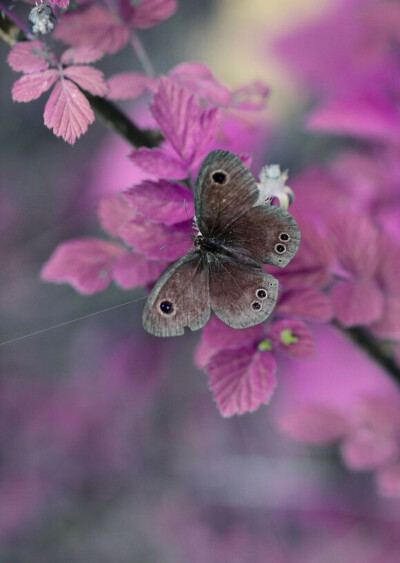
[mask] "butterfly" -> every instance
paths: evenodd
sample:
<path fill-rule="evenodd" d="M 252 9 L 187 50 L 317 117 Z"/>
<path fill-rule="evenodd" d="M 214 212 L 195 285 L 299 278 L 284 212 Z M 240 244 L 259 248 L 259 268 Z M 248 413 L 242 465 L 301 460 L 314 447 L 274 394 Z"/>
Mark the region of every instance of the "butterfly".
<path fill-rule="evenodd" d="M 147 300 L 143 314 L 143 327 L 154 336 L 165 337 L 183 335 L 186 325 L 193 331 L 202 328 L 210 318 L 211 310 L 225 323 L 235 329 L 246 328 L 265 321 L 272 312 L 278 299 L 278 280 L 263 270 L 263 264 L 285 267 L 295 255 L 299 247 L 301 235 L 297 223 L 287 211 L 277 206 L 259 203 L 260 192 L 257 183 L 249 170 L 237 156 L 228 151 L 215 150 L 206 157 L 201 167 L 195 187 L 195 215 L 199 234 L 193 238 L 194 248 L 183 257 L 169 267 L 156 283 Z"/>

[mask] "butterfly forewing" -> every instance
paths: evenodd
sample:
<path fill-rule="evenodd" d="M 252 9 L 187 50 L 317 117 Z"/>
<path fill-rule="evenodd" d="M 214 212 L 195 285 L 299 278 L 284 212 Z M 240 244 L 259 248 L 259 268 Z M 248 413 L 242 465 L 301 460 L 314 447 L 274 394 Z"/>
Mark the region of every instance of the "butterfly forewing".
<path fill-rule="evenodd" d="M 197 180 L 195 196 L 195 203 L 197 224 L 203 236 L 221 236 L 235 220 L 240 217 L 257 202 L 259 191 L 253 176 L 249 170 L 238 157 L 227 151 L 215 150 L 208 155 L 202 166 Z"/>
<path fill-rule="evenodd" d="M 255 261 L 280 267 L 285 267 L 296 253 L 299 247 L 301 236 L 299 228 L 296 222 L 290 214 L 282 208 L 270 205 L 261 205 L 250 209 L 234 222 L 224 236 L 225 243 L 233 250 L 235 254 L 245 253 Z"/>
<path fill-rule="evenodd" d="M 221 320 L 233 328 L 246 328 L 265 321 L 274 309 L 278 296 L 278 281 L 272 276 L 264 272 L 261 268 L 248 266 L 228 257 L 216 257 L 210 269 L 210 293 L 212 309 Z"/>
<path fill-rule="evenodd" d="M 210 316 L 209 275 L 208 269 L 204 265 L 202 257 L 199 251 L 192 251 L 170 267 L 161 277 L 155 285 L 146 303 L 143 314 L 143 326 L 147 331 L 156 336 L 164 337 L 182 335 L 186 326 L 196 331 L 206 324 Z"/>

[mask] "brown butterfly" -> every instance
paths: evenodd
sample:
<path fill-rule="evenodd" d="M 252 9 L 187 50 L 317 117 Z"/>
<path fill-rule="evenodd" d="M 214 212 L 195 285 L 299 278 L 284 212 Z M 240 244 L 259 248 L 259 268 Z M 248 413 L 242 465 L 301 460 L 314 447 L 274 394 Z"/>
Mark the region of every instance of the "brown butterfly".
<path fill-rule="evenodd" d="M 263 264 L 285 267 L 297 252 L 301 236 L 297 223 L 288 212 L 277 206 L 259 204 L 259 189 L 252 174 L 239 158 L 229 151 L 215 150 L 206 157 L 198 176 L 195 192 L 195 212 L 199 234 L 194 239 L 194 249 L 167 269 L 155 285 L 145 305 L 143 316 L 143 327 L 153 335 L 164 337 L 184 334 L 184 326 L 196 331 L 204 326 L 210 318 L 211 310 L 224 322 L 234 328 L 246 328 L 265 321 L 274 309 L 278 296 L 278 282 L 275 277 L 264 272 Z"/>

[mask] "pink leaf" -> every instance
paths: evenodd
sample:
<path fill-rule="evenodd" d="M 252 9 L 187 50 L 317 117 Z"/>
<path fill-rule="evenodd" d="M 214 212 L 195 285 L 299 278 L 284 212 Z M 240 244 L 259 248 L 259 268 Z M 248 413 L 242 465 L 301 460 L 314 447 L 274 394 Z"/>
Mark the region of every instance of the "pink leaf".
<path fill-rule="evenodd" d="M 382 316 L 383 310 L 383 294 L 374 280 L 364 279 L 353 281 L 344 281 L 336 283 L 332 290 L 331 297 L 332 305 L 334 313 L 337 318 L 344 326 L 367 325 L 377 320 Z"/>
<path fill-rule="evenodd" d="M 126 72 L 127 73 L 116 74 L 107 81 L 110 89 L 108 96 L 109 99 L 119 100 L 134 99 L 145 93 L 153 91 L 156 86 L 156 81 L 143 74 Z"/>
<path fill-rule="evenodd" d="M 94 95 L 101 96 L 105 96 L 108 92 L 109 88 L 105 80 L 102 72 L 90 66 L 71 66 L 64 69 L 63 74 L 67 77 L 75 82 L 78 86 Z"/>
<path fill-rule="evenodd" d="M 275 311 L 279 315 L 286 315 L 300 317 L 307 320 L 322 322 L 326 322 L 330 320 L 332 316 L 332 310 L 329 298 L 323 293 L 312 287 L 301 287 L 297 288 L 293 288 L 284 292 Z"/>
<path fill-rule="evenodd" d="M 104 230 L 115 237 L 119 237 L 119 230 L 123 224 L 133 217 L 133 212 L 125 200 L 124 201 L 120 194 L 115 194 L 101 198 L 99 206 L 98 213 L 101 225 Z"/>
<path fill-rule="evenodd" d="M 191 229 L 188 222 L 178 224 L 170 226 L 154 223 L 139 215 L 133 219 L 125 223 L 121 228 L 119 232 L 121 238 L 137 252 L 143 254 L 152 259 L 170 261 L 176 260 L 186 254 L 192 246 L 192 242 L 190 239 Z"/>
<path fill-rule="evenodd" d="M 194 168 L 199 161 L 203 159 L 209 150 L 210 145 L 216 134 L 219 124 L 219 114 L 217 108 L 207 109 L 202 109 L 198 100 L 185 89 L 178 86 L 172 79 L 162 78 L 150 109 L 154 117 L 158 123 L 164 135 L 188 166 Z"/>
<path fill-rule="evenodd" d="M 68 49 L 62 54 L 61 58 L 61 62 L 66 65 L 86 64 L 95 62 L 99 60 L 103 57 L 103 52 L 90 46 L 85 46 L 83 47 L 73 47 Z"/>
<path fill-rule="evenodd" d="M 264 83 L 260 81 L 255 81 L 247 85 L 235 89 L 232 93 L 233 106 L 237 109 L 248 111 L 256 111 L 264 108 L 270 91 L 269 87 Z"/>
<path fill-rule="evenodd" d="M 143 170 L 161 178 L 178 179 L 185 179 L 188 175 L 187 167 L 180 158 L 168 153 L 165 149 L 161 148 L 147 149 L 149 148 L 140 148 L 129 155 L 132 162 Z"/>
<path fill-rule="evenodd" d="M 227 417 L 248 412 L 254 412 L 263 404 L 267 404 L 270 400 L 277 383 L 275 375 L 277 365 L 273 356 L 267 352 L 255 352 L 253 348 L 240 348 L 233 350 L 223 350 L 213 356 L 207 367 L 207 372 L 210 377 L 210 387 L 222 416 Z"/>
<path fill-rule="evenodd" d="M 55 33 L 55 37 L 75 46 L 88 46 L 106 53 L 114 53 L 123 47 L 127 42 L 129 37 L 130 31 L 128 26 L 121 22 L 118 16 L 96 5 L 92 5 L 83 12 L 65 14 Z"/>
<path fill-rule="evenodd" d="M 297 359 L 305 360 L 313 358 L 315 355 L 316 348 L 313 335 L 309 328 L 303 323 L 297 320 L 280 320 L 273 323 L 269 333 L 274 344 L 290 356 Z"/>
<path fill-rule="evenodd" d="M 381 318 L 378 321 L 371 325 L 371 329 L 373 333 L 381 338 L 387 338 L 399 340 L 400 338 L 400 292 L 389 294 L 385 296 L 383 311 Z"/>
<path fill-rule="evenodd" d="M 350 468 L 356 470 L 371 470 L 388 463 L 394 460 L 398 453 L 399 449 L 395 437 L 383 434 L 379 434 L 372 428 L 361 427 L 356 429 L 341 445 L 341 452 L 346 465 Z"/>
<path fill-rule="evenodd" d="M 23 102 L 28 102 L 33 100 L 39 98 L 41 94 L 48 90 L 60 77 L 58 70 L 49 69 L 41 72 L 28 74 L 23 76 L 14 83 L 12 90 L 12 97 L 14 101 Z"/>
<path fill-rule="evenodd" d="M 245 329 L 233 329 L 214 316 L 212 317 L 203 330 L 202 339 L 208 346 L 216 350 L 241 348 L 249 345 L 257 344 L 263 340 L 264 336 L 264 328 L 261 324 Z"/>
<path fill-rule="evenodd" d="M 92 294 L 104 290 L 109 284 L 111 280 L 112 270 L 115 260 L 124 254 L 125 250 L 119 246 L 111 243 L 93 238 L 86 238 L 66 242 L 59 245 L 43 268 L 41 274 L 43 280 L 58 283 L 69 283 L 78 291 L 85 294 Z"/>
<path fill-rule="evenodd" d="M 169 76 L 202 99 L 213 105 L 228 106 L 231 101 L 231 94 L 228 88 L 219 83 L 209 68 L 205 65 L 201 63 L 182 63 L 176 67 L 171 71 Z"/>
<path fill-rule="evenodd" d="M 171 17 L 177 9 L 177 0 L 142 0 L 138 5 L 133 7 L 130 22 L 133 26 L 139 29 L 148 29 Z"/>
<path fill-rule="evenodd" d="M 44 116 L 44 121 L 46 126 L 53 130 L 54 134 L 61 137 L 70 144 L 74 144 L 77 138 L 86 132 L 89 124 L 93 123 L 95 116 L 87 100 L 75 84 L 67 80 L 62 80 L 56 84 L 45 107 Z"/>
<path fill-rule="evenodd" d="M 327 103 L 312 113 L 307 122 L 309 129 L 356 136 L 367 139 L 397 142 L 400 130 L 400 113 L 395 102 L 384 94 L 367 93 L 366 91 L 346 99 L 336 99 Z"/>
<path fill-rule="evenodd" d="M 149 260 L 140 254 L 128 253 L 116 260 L 113 269 L 113 280 L 124 289 L 130 289 L 139 286 L 144 286 L 158 279 L 167 268 L 169 262 Z"/>
<path fill-rule="evenodd" d="M 136 212 L 155 222 L 169 225 L 182 222 L 188 219 L 192 219 L 194 215 L 194 200 L 192 192 L 186 187 L 176 183 L 172 183 L 165 180 L 161 180 L 157 182 L 149 181 L 145 180 L 140 184 L 124 190 L 123 197 Z"/>
<path fill-rule="evenodd" d="M 7 60 L 9 65 L 16 71 L 27 73 L 32 73 L 47 69 L 49 66 L 49 60 L 52 56 L 47 52 L 44 45 L 38 41 L 28 41 L 15 44 L 9 53 Z"/>

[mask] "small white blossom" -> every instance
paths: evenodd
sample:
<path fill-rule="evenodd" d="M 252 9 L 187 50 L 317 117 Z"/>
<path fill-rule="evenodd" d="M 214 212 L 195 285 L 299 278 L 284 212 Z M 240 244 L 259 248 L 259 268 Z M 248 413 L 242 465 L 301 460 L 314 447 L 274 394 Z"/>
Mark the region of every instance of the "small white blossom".
<path fill-rule="evenodd" d="M 271 164 L 263 167 L 260 173 L 260 182 L 258 183 L 259 191 L 259 198 L 257 204 L 264 204 L 271 203 L 275 197 L 279 202 L 281 208 L 287 209 L 294 199 L 294 195 L 292 189 L 285 185 L 288 178 L 288 171 L 281 172 L 280 166 L 277 164 Z"/>

